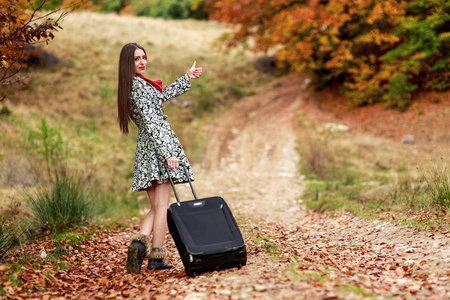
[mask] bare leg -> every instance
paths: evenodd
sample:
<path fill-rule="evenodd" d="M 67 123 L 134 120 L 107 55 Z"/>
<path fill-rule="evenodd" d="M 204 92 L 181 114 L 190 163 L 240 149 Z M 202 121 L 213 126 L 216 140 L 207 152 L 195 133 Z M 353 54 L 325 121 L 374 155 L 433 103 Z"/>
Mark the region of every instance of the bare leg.
<path fill-rule="evenodd" d="M 153 229 L 155 213 L 154 207 L 155 197 L 155 191 L 156 181 L 153 185 L 146 190 L 151 206 L 150 210 L 145 217 L 141 224 L 141 226 L 140 233 L 145 235 L 150 236 L 151 233 Z"/>
<path fill-rule="evenodd" d="M 147 193 L 151 204 L 151 209 L 146 216 L 142 222 L 140 232 L 141 233 L 149 236 L 153 231 L 153 238 L 152 243 L 153 247 L 162 247 L 167 229 L 167 210 L 169 203 L 170 199 L 171 187 L 169 183 L 159 184 L 155 182 L 152 186 L 147 189 Z"/>
<path fill-rule="evenodd" d="M 127 272 L 132 273 L 139 274 L 144 256 L 150 259 L 148 268 L 152 270 L 159 270 L 168 269 L 174 266 L 164 262 L 163 260 L 167 255 L 167 250 L 163 246 L 164 241 L 167 230 L 167 210 L 169 203 L 171 191 L 171 187 L 170 183 L 160 184 L 153 182 L 152 186 L 146 190 L 150 201 L 151 207 L 141 224 L 140 233 L 135 236 L 135 241 L 128 247 L 127 268 Z M 151 244 L 149 238 L 149 237 L 152 232 L 153 234 L 153 239 Z M 144 247 L 141 243 L 145 243 Z"/>
<path fill-rule="evenodd" d="M 154 210 L 153 229 L 153 237 L 152 241 L 153 247 L 163 247 L 165 237 L 167 230 L 167 210 L 169 205 L 171 190 L 171 186 L 168 182 L 163 184 L 155 184 L 155 194 L 154 203 L 152 203 L 152 210 Z"/>

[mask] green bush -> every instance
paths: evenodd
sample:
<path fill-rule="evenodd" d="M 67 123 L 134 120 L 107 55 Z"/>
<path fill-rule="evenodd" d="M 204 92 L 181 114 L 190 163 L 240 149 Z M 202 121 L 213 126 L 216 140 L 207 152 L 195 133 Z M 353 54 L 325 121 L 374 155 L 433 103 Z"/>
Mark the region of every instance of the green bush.
<path fill-rule="evenodd" d="M 65 145 L 62 139 L 62 136 L 60 131 L 56 129 L 49 126 L 44 118 L 41 121 L 41 125 L 37 131 L 30 129 L 29 130 L 27 135 L 27 139 L 29 144 L 29 151 L 34 152 L 41 156 L 45 159 L 46 165 L 49 176 L 52 168 L 53 170 L 59 162 L 64 158 L 65 152 Z"/>
<path fill-rule="evenodd" d="M 63 2 L 63 0 L 32 0 L 31 3 L 32 3 L 34 7 L 38 7 L 42 5 L 42 9 L 45 10 L 54 10 L 58 8 Z"/>
<path fill-rule="evenodd" d="M 105 12 L 114 12 L 118 13 L 125 7 L 126 3 L 126 1 L 122 0 L 104 0 L 102 3 L 102 10 Z"/>
<path fill-rule="evenodd" d="M 159 17 L 169 19 L 185 19 L 189 18 L 200 19 L 206 19 L 207 15 L 203 11 L 203 6 L 193 6 L 194 0 L 137 0 L 132 2 L 133 7 L 136 15 L 141 16 Z"/>
<path fill-rule="evenodd" d="M 28 205 L 31 211 L 31 224 L 34 229 L 52 234 L 57 234 L 78 226 L 88 223 L 93 218 L 93 198 L 87 187 L 77 178 L 63 174 L 64 175 L 56 174 L 49 184 L 38 187 L 37 191 L 33 193 L 28 191 L 24 192 L 25 201 Z"/>
<path fill-rule="evenodd" d="M 389 89 L 387 93 L 381 97 L 386 103 L 387 107 L 392 107 L 397 108 L 401 111 L 406 110 L 407 106 L 409 106 L 411 102 L 411 93 L 415 91 L 418 86 L 409 83 L 408 81 L 410 78 L 405 74 L 400 72 L 390 79 L 389 80 Z"/>

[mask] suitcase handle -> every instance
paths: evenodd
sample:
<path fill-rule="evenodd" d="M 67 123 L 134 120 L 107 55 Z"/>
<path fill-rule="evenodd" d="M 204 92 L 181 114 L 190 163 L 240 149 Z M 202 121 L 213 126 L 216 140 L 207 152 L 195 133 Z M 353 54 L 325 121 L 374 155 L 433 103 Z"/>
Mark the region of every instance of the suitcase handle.
<path fill-rule="evenodd" d="M 179 167 L 182 166 L 185 174 L 189 182 L 191 190 L 194 196 L 195 200 L 198 200 L 198 198 L 196 194 L 186 167 L 184 163 L 180 161 L 179 162 Z M 176 197 L 178 206 L 180 206 L 181 203 L 178 195 L 176 191 L 174 183 L 172 179 L 166 162 L 164 165 L 165 168 L 168 175 L 168 177 L 172 186 L 175 196 Z"/>

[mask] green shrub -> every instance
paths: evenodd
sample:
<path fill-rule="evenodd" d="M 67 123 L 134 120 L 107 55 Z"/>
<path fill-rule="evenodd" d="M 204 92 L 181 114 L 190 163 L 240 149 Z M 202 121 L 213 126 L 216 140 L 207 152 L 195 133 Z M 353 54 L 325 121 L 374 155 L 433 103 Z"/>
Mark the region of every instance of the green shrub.
<path fill-rule="evenodd" d="M 63 2 L 63 0 L 32 0 L 31 3 L 32 3 L 34 7 L 38 7 L 42 5 L 42 10 L 54 10 L 58 8 Z"/>
<path fill-rule="evenodd" d="M 31 224 L 34 229 L 52 234 L 57 234 L 80 225 L 85 224 L 91 220 L 93 216 L 93 199 L 91 194 L 87 188 L 78 178 L 65 175 L 56 174 L 54 179 L 47 185 L 38 187 L 37 191 L 33 193 L 28 191 L 24 192 L 25 201 L 28 205 L 31 211 Z"/>
<path fill-rule="evenodd" d="M 0 109 L 0 117 L 7 117 L 11 115 L 12 113 L 10 109 L 5 105 Z"/>
<path fill-rule="evenodd" d="M 403 73 L 399 73 L 392 77 L 389 81 L 389 89 L 387 93 L 381 97 L 386 103 L 386 107 L 392 107 L 397 108 L 401 111 L 404 111 L 410 105 L 411 101 L 411 93 L 415 91 L 418 86 L 409 83 L 407 75 Z"/>
<path fill-rule="evenodd" d="M 193 6 L 194 0 L 137 0 L 132 2 L 133 7 L 136 15 L 141 16 L 159 17 L 169 19 L 185 19 L 189 18 L 202 19 L 206 19 L 207 15 L 203 11 L 203 6 Z"/>
<path fill-rule="evenodd" d="M 118 13 L 124 8 L 126 3 L 125 2 L 124 0 L 104 0 L 102 3 L 104 13 L 105 12 L 114 12 Z"/>
<path fill-rule="evenodd" d="M 51 174 L 51 170 L 64 158 L 65 152 L 65 145 L 62 139 L 62 136 L 60 131 L 56 129 L 49 126 L 44 118 L 41 121 L 41 125 L 37 131 L 30 129 L 29 130 L 27 135 L 27 139 L 29 143 L 29 150 L 36 153 L 44 158 L 46 163 L 47 169 L 49 175 Z"/>

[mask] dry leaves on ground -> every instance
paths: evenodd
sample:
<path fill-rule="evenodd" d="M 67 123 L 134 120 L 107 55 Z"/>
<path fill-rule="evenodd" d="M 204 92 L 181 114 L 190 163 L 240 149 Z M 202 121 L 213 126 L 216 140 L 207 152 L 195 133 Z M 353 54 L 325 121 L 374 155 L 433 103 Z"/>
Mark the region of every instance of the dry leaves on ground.
<path fill-rule="evenodd" d="M 95 227 L 88 229 L 92 234 L 91 238 L 72 247 L 66 244 L 66 253 L 56 258 L 50 254 L 56 242 L 48 239 L 27 244 L 13 252 L 8 263 L 0 267 L 0 282 L 7 297 L 14 299 L 28 298 L 51 299 L 110 299 L 133 298 L 184 299 L 228 298 L 233 299 L 264 298 L 304 299 L 355 299 L 378 295 L 383 297 L 444 299 L 450 297 L 450 267 L 437 268 L 425 258 L 432 253 L 422 243 L 413 241 L 413 232 L 410 244 L 402 244 L 376 235 L 383 231 L 379 227 L 367 228 L 367 222 L 345 214 L 329 218 L 311 211 L 303 211 L 298 227 L 290 227 L 243 218 L 239 219 L 248 251 L 248 264 L 240 269 L 230 269 L 187 278 L 176 249 L 169 235 L 167 245 L 170 251 L 169 261 L 176 266 L 170 271 L 149 272 L 144 264 L 141 275 L 126 274 L 125 266 L 128 237 L 136 229 L 130 228 L 126 230 Z M 439 243 L 448 242 L 449 235 L 435 239 Z M 44 251 L 50 255 L 43 259 L 39 256 Z M 359 228 L 365 228 L 364 234 L 360 234 Z M 22 266 L 13 262 L 23 262 Z"/>

